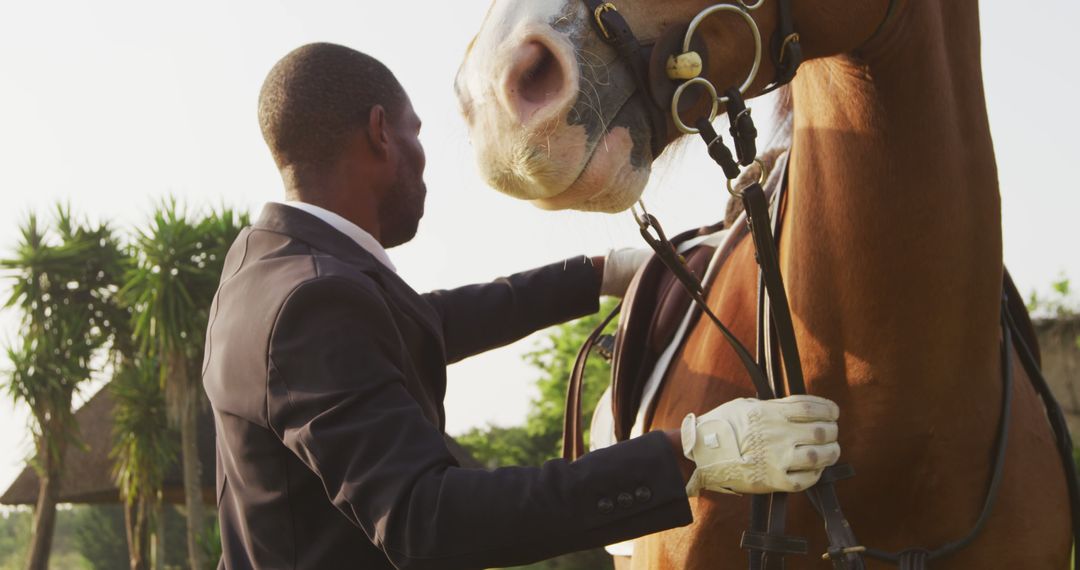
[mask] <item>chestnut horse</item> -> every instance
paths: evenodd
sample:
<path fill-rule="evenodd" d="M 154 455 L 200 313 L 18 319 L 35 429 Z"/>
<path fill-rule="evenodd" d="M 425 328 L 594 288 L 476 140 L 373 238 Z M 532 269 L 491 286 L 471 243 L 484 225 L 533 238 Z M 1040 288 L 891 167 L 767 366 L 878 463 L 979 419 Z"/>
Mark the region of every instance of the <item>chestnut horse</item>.
<path fill-rule="evenodd" d="M 792 3 L 806 61 L 791 85 L 794 100 L 788 199 L 780 252 L 808 390 L 840 404 L 842 460 L 856 467 L 857 477 L 838 484 L 840 499 L 858 538 L 867 546 L 893 551 L 919 546 L 931 549 L 964 536 L 977 518 L 987 489 L 1001 407 L 1000 312 L 1003 266 L 999 189 L 982 83 L 978 3 L 974 0 L 837 0 Z M 496 0 L 460 71 L 456 87 L 484 175 L 493 187 L 546 208 L 622 211 L 637 201 L 650 174 L 653 137 L 646 97 L 637 92 L 629 70 L 599 37 L 581 0 Z M 949 568 L 1069 568 L 1071 544 L 1067 488 L 1044 408 L 1017 363 L 1010 442 L 997 504 L 983 532 L 968 548 L 932 565 Z M 753 391 L 746 373 L 709 321 L 703 319 L 690 331 L 659 394 L 652 429 L 675 428 L 688 412 L 700 413 Z M 738 540 L 748 521 L 748 499 L 710 494 L 691 500 L 695 523 L 636 541 L 633 567 L 654 569 L 737 568 L 746 565 Z M 709 286 L 708 303 L 750 347 L 755 336 L 756 270 L 751 242 L 741 243 Z M 730 14 L 712 17 L 698 30 L 710 53 L 704 74 L 718 88 L 741 84 L 753 60 L 753 43 L 745 22 Z M 643 42 L 653 41 L 716 2 L 701 0 L 620 0 L 617 7 Z M 812 554 L 827 550 L 820 520 L 804 498 L 794 497 L 790 506 L 788 533 L 809 538 Z M 766 0 L 752 14 L 766 42 L 777 27 L 777 0 Z M 759 94 L 775 73 L 766 57 L 746 96 Z M 815 555 L 787 558 L 791 568 L 817 568 L 825 564 Z M 661 144 L 677 139 L 670 123 Z M 886 567 L 868 559 L 869 568 Z"/>

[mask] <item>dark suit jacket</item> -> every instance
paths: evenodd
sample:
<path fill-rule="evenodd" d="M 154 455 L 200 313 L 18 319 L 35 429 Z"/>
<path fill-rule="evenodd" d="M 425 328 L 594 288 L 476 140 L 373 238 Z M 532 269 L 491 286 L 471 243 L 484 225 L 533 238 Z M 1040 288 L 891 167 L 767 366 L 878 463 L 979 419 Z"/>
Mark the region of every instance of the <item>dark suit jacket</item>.
<path fill-rule="evenodd" d="M 477 568 L 520 564 L 686 524 L 691 516 L 673 449 L 660 433 L 591 454 L 575 463 L 553 461 L 540 468 L 510 468 L 491 471 L 462 469 L 447 450 L 443 437 L 446 364 L 511 342 L 541 328 L 596 311 L 599 285 L 595 270 L 583 257 L 492 282 L 421 296 L 361 247 L 312 215 L 284 205 L 269 204 L 256 225 L 243 231 L 229 252 L 211 313 L 203 376 L 216 421 L 218 499 L 224 568 Z"/>

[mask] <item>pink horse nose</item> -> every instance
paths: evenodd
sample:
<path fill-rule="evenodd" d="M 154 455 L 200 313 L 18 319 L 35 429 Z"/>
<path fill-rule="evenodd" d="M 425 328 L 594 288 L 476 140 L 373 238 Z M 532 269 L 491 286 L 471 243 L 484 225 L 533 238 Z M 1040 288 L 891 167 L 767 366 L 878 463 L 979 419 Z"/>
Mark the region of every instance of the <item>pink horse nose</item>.
<path fill-rule="evenodd" d="M 546 43 L 538 39 L 531 39 L 516 48 L 513 53 L 509 72 L 504 83 L 505 96 L 512 110 L 524 126 L 528 124 L 562 110 L 572 102 L 566 100 L 571 81 L 568 62 Z"/>

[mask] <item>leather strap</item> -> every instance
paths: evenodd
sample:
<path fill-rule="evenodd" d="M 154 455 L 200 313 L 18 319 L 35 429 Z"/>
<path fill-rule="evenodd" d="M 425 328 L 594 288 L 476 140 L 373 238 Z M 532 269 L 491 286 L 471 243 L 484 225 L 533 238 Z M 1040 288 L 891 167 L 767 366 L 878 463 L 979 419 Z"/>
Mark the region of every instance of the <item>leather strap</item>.
<path fill-rule="evenodd" d="M 846 519 L 839 502 L 833 482 L 836 476 L 823 477 L 822 480 L 808 491 L 808 496 L 815 507 L 824 520 L 826 535 L 829 543 L 828 560 L 832 563 L 834 570 L 861 570 L 865 569 L 865 563 L 861 555 L 861 548 L 852 528 Z M 828 468 L 827 472 L 836 468 Z"/>
<path fill-rule="evenodd" d="M 1005 317 L 1009 327 L 1016 332 L 1014 342 L 1022 365 L 1034 388 L 1042 400 L 1055 436 L 1055 441 L 1064 469 L 1070 500 L 1070 506 L 1074 544 L 1080 547 L 1080 482 L 1073 456 L 1074 447 L 1064 413 L 1059 405 L 1039 367 L 1037 358 L 1026 342 L 1017 321 L 1017 316 L 1007 310 Z M 1010 279 L 1005 283 L 1013 296 L 1020 297 Z M 1022 306 L 1018 311 L 1023 311 Z"/>
<path fill-rule="evenodd" d="M 890 0 L 885 16 L 875 31 L 867 41 L 866 44 L 872 41 L 882 34 L 883 32 L 891 22 L 896 13 L 897 4 L 897 0 Z"/>
<path fill-rule="evenodd" d="M 775 327 L 775 333 L 778 337 L 788 384 L 792 394 L 806 394 L 806 389 L 797 344 L 783 280 L 780 270 L 778 256 L 769 221 L 768 204 L 760 184 L 754 183 L 743 191 L 743 200 L 754 243 L 761 276 L 771 306 L 770 321 Z"/>
<path fill-rule="evenodd" d="M 1010 321 L 1008 297 L 1004 292 L 1001 307 L 1002 340 L 1001 345 L 1002 391 L 1002 407 L 996 443 L 996 448 L 992 476 L 983 506 L 975 525 L 964 537 L 933 550 L 916 548 L 897 553 L 890 553 L 875 549 L 866 549 L 866 556 L 898 565 L 904 568 L 920 569 L 925 567 L 926 562 L 947 557 L 963 549 L 976 539 L 987 523 L 993 510 L 1004 473 L 1004 465 L 1008 443 L 1009 428 L 1011 424 L 1013 391 L 1013 352 L 1015 346 L 1013 336 L 1014 327 Z M 1071 447 L 1068 464 L 1072 464 Z"/>
<path fill-rule="evenodd" d="M 742 547 L 754 551 L 789 554 L 794 555 L 802 555 L 808 553 L 808 546 L 806 540 L 800 539 L 774 536 L 764 533 L 748 531 L 743 533 L 741 543 Z"/>
<path fill-rule="evenodd" d="M 762 93 L 768 93 L 790 83 L 794 78 L 800 65 L 803 61 L 803 54 L 800 40 L 795 28 L 791 4 L 791 0 L 776 0 L 778 4 L 778 25 L 771 41 L 771 53 L 776 72 L 773 82 Z"/>
<path fill-rule="evenodd" d="M 898 566 L 900 570 L 927 570 L 930 554 L 928 551 L 921 549 L 910 549 L 900 554 Z"/>
<path fill-rule="evenodd" d="M 624 64 L 628 66 L 637 88 L 637 94 L 648 111 L 653 131 L 651 146 L 654 157 L 659 156 L 665 147 L 668 133 L 668 110 L 666 105 L 658 105 L 651 95 L 653 91 L 650 82 L 650 61 L 655 44 L 642 44 L 635 35 L 631 27 L 612 2 L 601 0 L 582 0 L 588 11 L 587 17 L 591 20 L 594 28 L 604 41 L 613 47 Z M 776 0 L 778 4 L 778 27 L 772 38 L 771 53 L 776 73 L 772 82 L 762 93 L 768 93 L 791 82 L 803 60 L 801 45 L 794 23 L 791 0 Z M 741 156 L 755 157 L 757 152 L 743 152 Z"/>
<path fill-rule="evenodd" d="M 672 272 L 699 308 L 715 325 L 741 362 L 759 393 L 771 393 L 771 386 L 764 372 L 744 345 L 724 324 L 709 307 L 704 295 L 704 290 L 700 282 L 686 267 L 684 262 L 664 235 L 658 220 L 650 214 L 645 214 L 641 228 L 641 235 L 661 260 Z M 653 236 L 649 229 L 657 230 L 658 236 Z"/>
<path fill-rule="evenodd" d="M 667 136 L 667 117 L 663 109 L 654 104 L 650 95 L 651 89 L 649 83 L 649 67 L 650 47 L 640 43 L 630 26 L 618 11 L 614 4 L 600 0 L 583 0 L 595 28 L 603 40 L 614 48 L 620 58 L 629 68 L 643 105 L 649 111 L 653 132 L 651 143 L 654 158 L 659 156 L 663 149 Z"/>
<path fill-rule="evenodd" d="M 589 336 L 579 351 L 568 384 L 566 410 L 564 417 L 562 454 L 565 460 L 573 461 L 585 454 L 585 447 L 583 434 L 584 430 L 582 412 L 582 396 L 586 366 L 590 353 L 601 337 L 605 329 L 621 310 L 623 304 L 619 303 L 613 310 Z"/>
<path fill-rule="evenodd" d="M 777 284 L 773 280 L 774 276 L 779 276 L 779 265 L 761 265 L 761 248 L 772 249 L 776 259 L 774 239 L 779 228 L 779 215 L 773 216 L 769 214 L 769 199 L 760 185 L 755 184 L 743 193 L 743 201 L 759 264 L 758 311 L 758 360 L 772 380 L 772 392 L 768 394 L 759 394 L 759 398 L 783 397 L 787 391 L 782 377 L 774 366 L 775 331 L 772 307 L 772 297 L 766 284 L 766 274 L 774 292 Z M 791 554 L 804 554 L 809 550 L 806 539 L 788 536 L 786 530 L 788 495 L 783 493 L 775 493 L 755 500 L 764 503 L 767 513 L 766 519 L 752 517 L 750 534 L 764 530 L 763 535 L 769 539 L 756 546 L 744 534 L 743 547 L 750 549 L 751 567 L 767 570 L 781 570 L 785 567 L 784 556 Z M 780 182 L 771 197 L 771 202 L 779 207 L 786 189 L 787 160 L 782 158 L 784 171 Z M 801 544 L 799 551 L 777 547 L 786 544 Z M 733 123 L 732 134 L 737 140 L 736 128 Z M 728 96 L 737 95 L 737 91 L 731 89 Z M 748 200 L 755 202 L 752 209 L 747 204 Z M 783 285 L 781 278 L 779 285 L 782 291 Z M 763 232 L 767 238 L 759 237 Z M 733 101 L 742 101 L 736 97 Z"/>
<path fill-rule="evenodd" d="M 745 167 L 751 165 L 757 157 L 756 141 L 758 132 L 743 98 L 738 89 L 733 87 L 724 92 L 728 102 L 726 111 L 729 118 L 729 133 L 733 138 L 738 163 Z"/>
<path fill-rule="evenodd" d="M 760 271 L 759 287 L 765 314 L 759 317 L 759 336 L 768 345 L 762 354 L 769 356 L 774 352 L 773 346 L 778 345 L 787 377 L 787 383 L 792 394 L 806 394 L 806 388 L 789 306 L 779 264 L 775 235 L 780 226 L 778 218 L 774 224 L 770 220 L 768 204 L 760 185 L 754 184 L 743 191 L 743 199 L 755 244 Z M 834 481 L 853 476 L 853 469 L 844 465 L 827 469 L 819 482 L 810 492 L 811 500 L 816 503 L 825 521 L 826 533 L 834 553 L 831 557 L 835 569 L 853 570 L 865 568 L 859 553 L 848 551 L 858 547 L 858 542 L 844 516 L 835 492 Z M 767 534 L 778 536 L 785 533 L 786 494 L 772 494 Z M 783 570 L 783 553 L 765 553 L 765 570 Z M 774 391 L 777 398 L 787 394 L 782 376 L 773 370 Z M 780 188 L 786 188 L 786 164 L 785 160 L 785 182 Z M 774 200 L 783 200 L 781 192 Z"/>

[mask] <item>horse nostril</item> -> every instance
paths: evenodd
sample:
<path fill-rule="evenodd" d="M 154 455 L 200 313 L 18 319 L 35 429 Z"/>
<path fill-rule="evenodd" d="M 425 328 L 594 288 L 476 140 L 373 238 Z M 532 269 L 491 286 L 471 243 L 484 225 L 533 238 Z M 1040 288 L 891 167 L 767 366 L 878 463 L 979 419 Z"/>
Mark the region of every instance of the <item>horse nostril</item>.
<path fill-rule="evenodd" d="M 544 43 L 537 41 L 531 41 L 520 47 L 515 54 L 513 68 L 507 84 L 508 94 L 516 109 L 522 122 L 526 122 L 537 112 L 548 106 L 564 89 L 567 78 L 562 63 L 554 52 Z"/>

